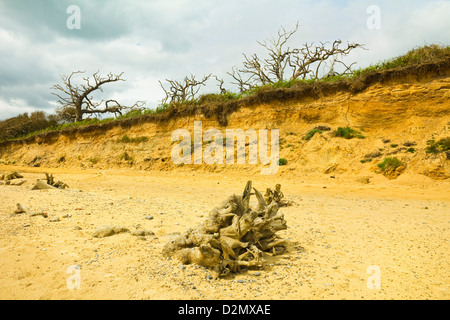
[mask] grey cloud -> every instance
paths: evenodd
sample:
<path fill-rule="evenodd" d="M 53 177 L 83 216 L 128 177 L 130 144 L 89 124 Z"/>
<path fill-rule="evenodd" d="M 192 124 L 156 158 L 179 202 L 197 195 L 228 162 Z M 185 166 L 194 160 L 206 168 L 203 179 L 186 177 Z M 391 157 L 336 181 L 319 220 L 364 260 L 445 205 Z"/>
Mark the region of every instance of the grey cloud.
<path fill-rule="evenodd" d="M 358 62 L 358 68 L 404 52 L 427 41 L 449 41 L 450 24 L 444 13 L 449 7 L 449 1 L 422 1 L 416 0 L 378 1 L 382 11 L 382 30 L 373 32 L 366 28 L 367 8 L 374 1 L 331 1 L 263 0 L 259 1 L 239 0 L 218 1 L 204 0 L 156 0 L 152 1 L 132 0 L 89 1 L 85 0 L 0 0 L 0 108 L 10 110 L 28 110 L 30 106 L 47 111 L 55 100 L 50 93 L 50 86 L 61 81 L 59 75 L 85 69 L 88 75 L 98 70 L 103 74 L 123 72 L 127 82 L 112 86 L 109 92 L 116 97 L 127 101 L 148 100 L 154 105 L 161 97 L 162 92 L 157 81 L 167 78 L 179 79 L 191 73 L 199 77 L 212 72 L 230 81 L 226 74 L 235 65 L 240 66 L 243 60 L 242 53 L 262 52 L 257 42 L 273 37 L 281 26 L 290 29 L 299 21 L 300 27 L 291 44 L 300 46 L 307 41 L 332 41 L 336 39 L 365 43 L 370 51 L 357 51 L 348 58 Z M 81 11 L 81 30 L 70 30 L 66 27 L 67 7 L 73 4 L 79 6 Z M 206 90 L 212 91 L 217 89 L 213 80 Z M 0 110 L 0 119 L 6 113 Z M 9 100 L 11 107 L 5 107 Z"/>

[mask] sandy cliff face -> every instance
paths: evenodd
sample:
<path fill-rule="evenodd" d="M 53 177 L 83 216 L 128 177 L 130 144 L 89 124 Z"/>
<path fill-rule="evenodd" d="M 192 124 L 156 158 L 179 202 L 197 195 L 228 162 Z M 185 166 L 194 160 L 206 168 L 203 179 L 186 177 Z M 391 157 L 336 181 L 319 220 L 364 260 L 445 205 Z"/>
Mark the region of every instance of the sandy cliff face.
<path fill-rule="evenodd" d="M 450 136 L 450 77 L 442 77 L 421 82 L 413 81 L 372 86 L 358 94 L 342 92 L 316 99 L 306 99 L 295 101 L 274 102 L 243 107 L 228 115 L 227 127 L 221 126 L 215 118 L 206 118 L 202 115 L 180 117 L 171 121 L 138 123 L 129 127 L 111 126 L 105 129 L 95 128 L 64 132 L 50 136 L 39 137 L 30 143 L 25 141 L 3 144 L 0 149 L 1 162 L 24 166 L 87 168 L 110 168 L 127 167 L 146 170 L 164 170 L 232 172 L 242 171 L 259 174 L 264 166 L 248 164 L 248 144 L 246 148 L 246 164 L 195 164 L 175 165 L 170 156 L 176 143 L 170 139 L 175 129 L 187 129 L 194 141 L 194 121 L 202 121 L 202 132 L 212 128 L 218 129 L 225 139 L 227 129 L 279 129 L 280 158 L 287 159 L 287 164 L 279 167 L 278 175 L 308 176 L 323 175 L 336 176 L 340 175 L 355 177 L 363 183 L 377 174 L 377 164 L 387 157 L 396 157 L 407 164 L 401 176 L 426 176 L 430 178 L 441 180 L 450 178 L 450 161 L 445 153 L 435 155 L 425 153 L 428 139 L 437 139 Z M 348 127 L 361 132 L 365 139 L 346 139 L 333 136 L 333 131 L 340 127 Z M 330 127 L 330 131 L 315 134 L 309 141 L 302 139 L 309 131 L 317 126 Z M 125 135 L 132 140 L 127 142 L 122 139 Z M 209 143 L 203 142 L 204 148 Z"/>

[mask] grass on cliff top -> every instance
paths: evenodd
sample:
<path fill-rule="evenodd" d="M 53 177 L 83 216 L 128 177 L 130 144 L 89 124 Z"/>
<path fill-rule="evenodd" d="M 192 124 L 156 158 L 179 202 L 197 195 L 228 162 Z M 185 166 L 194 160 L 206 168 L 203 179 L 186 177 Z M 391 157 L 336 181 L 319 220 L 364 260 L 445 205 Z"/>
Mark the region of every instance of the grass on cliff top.
<path fill-rule="evenodd" d="M 439 61 L 446 60 L 450 59 L 450 46 L 443 46 L 434 44 L 427 46 L 421 47 L 411 50 L 404 55 L 394 58 L 389 59 L 363 69 L 358 69 L 353 72 L 352 77 L 358 77 L 367 73 L 380 71 L 403 67 L 414 65 L 418 65 L 428 63 L 434 63 Z"/>

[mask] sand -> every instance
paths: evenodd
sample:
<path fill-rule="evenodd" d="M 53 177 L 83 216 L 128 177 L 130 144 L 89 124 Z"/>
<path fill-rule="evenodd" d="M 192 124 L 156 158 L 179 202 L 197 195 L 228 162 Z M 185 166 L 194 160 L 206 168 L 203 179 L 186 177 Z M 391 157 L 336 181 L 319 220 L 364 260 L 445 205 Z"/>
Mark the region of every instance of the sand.
<path fill-rule="evenodd" d="M 0 299 L 255 299 L 298 300 L 321 299 L 450 299 L 449 257 L 450 189 L 447 182 L 437 182 L 430 180 L 389 180 L 381 176 L 369 184 L 361 184 L 344 177 L 307 179 L 253 175 L 239 175 L 235 173 L 155 172 L 138 170 L 58 169 L 1 166 L 0 172 L 16 170 L 22 173 L 27 182 L 21 186 L 0 186 Z M 161 250 L 174 232 L 182 232 L 201 223 L 211 210 L 231 194 L 241 192 L 249 179 L 254 186 L 261 191 L 280 182 L 286 198 L 295 202 L 293 206 L 281 208 L 289 228 L 279 233 L 291 241 L 288 252 L 280 256 L 266 256 L 267 262 L 262 270 L 246 270 L 234 276 L 215 280 L 208 269 L 194 265 L 183 266 L 180 262 L 162 257 Z M 48 170 L 70 186 L 69 190 L 30 190 L 36 179 L 43 178 Z M 125 227 L 131 231 L 146 230 L 156 234 L 142 238 L 127 232 L 99 239 L 92 236 L 95 230 L 104 225 Z M 41 216 L 30 217 L 25 214 L 11 215 L 19 201 L 34 211 L 45 211 L 50 215 L 47 219 Z"/>

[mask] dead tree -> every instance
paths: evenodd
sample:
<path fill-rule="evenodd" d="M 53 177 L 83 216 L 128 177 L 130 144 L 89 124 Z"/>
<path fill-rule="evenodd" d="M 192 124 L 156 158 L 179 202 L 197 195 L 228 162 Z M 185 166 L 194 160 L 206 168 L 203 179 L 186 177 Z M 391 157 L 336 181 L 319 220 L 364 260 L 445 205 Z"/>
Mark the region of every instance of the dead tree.
<path fill-rule="evenodd" d="M 219 79 L 216 75 L 215 78 L 219 83 L 218 85 L 219 87 L 221 95 L 222 94 L 226 94 L 227 92 L 227 90 L 223 87 L 224 83 L 224 80 L 223 79 Z"/>
<path fill-rule="evenodd" d="M 243 79 L 242 76 L 241 72 L 235 67 L 233 67 L 231 73 L 229 72 L 226 73 L 231 76 L 235 81 L 230 83 L 233 84 L 237 85 L 241 93 L 252 89 L 254 85 L 253 77 L 251 76 L 246 79 Z"/>
<path fill-rule="evenodd" d="M 63 84 L 56 84 L 51 88 L 57 92 L 52 92 L 59 100 L 57 101 L 60 105 L 59 113 L 64 120 L 81 121 L 84 115 L 88 115 L 108 113 L 119 114 L 121 115 L 123 110 L 128 109 L 130 107 L 121 106 L 116 100 L 107 100 L 103 108 L 98 108 L 103 104 L 103 100 L 99 102 L 93 100 L 92 94 L 97 90 L 102 91 L 102 86 L 108 83 L 122 81 L 126 81 L 122 78 L 123 72 L 117 75 L 110 73 L 105 77 L 100 76 L 97 72 L 93 74 L 93 81 L 88 77 L 83 77 L 85 83 L 80 85 L 76 85 L 72 82 L 72 78 L 74 75 L 86 73 L 83 71 L 75 71 L 68 76 L 62 75 L 61 77 Z M 113 106 L 109 104 L 114 103 Z"/>
<path fill-rule="evenodd" d="M 351 67 L 356 63 L 353 63 L 348 66 L 341 60 L 345 55 L 349 54 L 352 50 L 361 47 L 362 49 L 362 45 L 355 43 L 348 43 L 346 48 L 339 48 L 343 41 L 337 40 L 327 49 L 327 43 L 320 42 L 319 46 L 306 43 L 303 48 L 293 50 L 291 55 L 288 58 L 288 63 L 292 71 L 292 75 L 290 79 L 305 79 L 309 76 L 310 79 L 319 79 L 325 76 L 330 76 L 330 72 L 334 76 L 347 74 L 351 71 Z M 322 71 L 321 67 L 331 59 L 333 60 L 328 72 Z M 345 71 L 337 72 L 335 68 L 336 63 L 345 66 Z"/>
<path fill-rule="evenodd" d="M 244 55 L 243 68 L 239 69 L 233 67 L 232 72 L 227 74 L 233 77 L 241 92 L 252 86 L 259 85 L 271 84 L 282 81 L 300 79 L 319 79 L 323 77 L 348 74 L 351 70 L 353 63 L 348 66 L 341 59 L 353 50 L 363 46 L 356 43 L 348 43 L 345 48 L 341 48 L 342 40 L 335 40 L 330 46 L 326 43 L 320 42 L 319 45 L 305 43 L 302 48 L 295 48 L 291 49 L 288 45 L 289 40 L 298 30 L 298 22 L 293 31 L 286 31 L 283 27 L 278 33 L 276 38 L 258 43 L 267 50 L 268 57 L 263 59 L 254 54 L 250 56 Z M 328 71 L 323 70 L 331 59 L 333 61 Z M 344 71 L 339 71 L 335 68 L 340 65 L 344 67 Z M 243 74 L 249 75 L 247 80 L 243 80 Z M 285 75 L 290 72 L 290 76 Z"/>
<path fill-rule="evenodd" d="M 175 102 L 183 102 L 195 99 L 196 94 L 198 93 L 201 87 L 199 86 L 205 86 L 207 81 L 211 76 L 211 74 L 204 76 L 202 80 L 198 81 L 191 73 L 190 77 L 187 76 L 181 81 L 166 79 L 169 85 L 169 89 L 166 89 L 160 81 L 159 82 L 166 95 L 162 102 L 163 104 Z"/>

